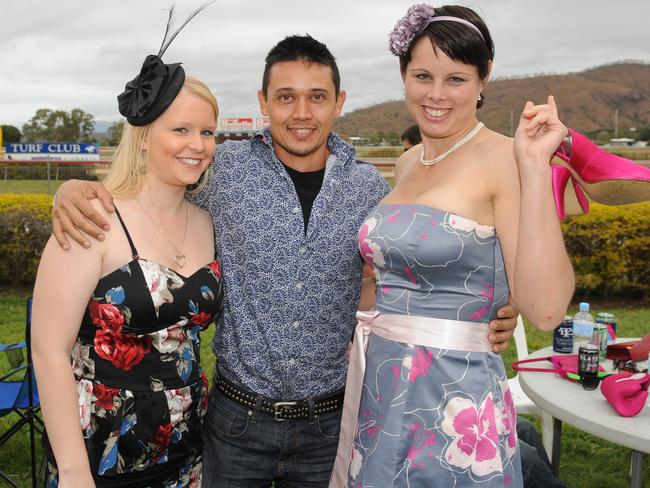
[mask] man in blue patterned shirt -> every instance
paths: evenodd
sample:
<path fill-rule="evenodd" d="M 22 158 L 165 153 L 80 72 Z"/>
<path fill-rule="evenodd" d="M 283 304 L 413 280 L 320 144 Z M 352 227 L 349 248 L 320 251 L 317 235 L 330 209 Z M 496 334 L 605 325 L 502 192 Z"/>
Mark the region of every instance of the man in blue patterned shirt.
<path fill-rule="evenodd" d="M 267 55 L 259 101 L 262 113 L 270 117 L 270 126 L 249 141 L 226 142 L 218 147 L 213 170 L 203 191 L 192 198 L 211 212 L 214 221 L 217 253 L 223 267 L 225 290 L 224 310 L 212 345 L 218 361 L 204 432 L 204 462 L 203 487 L 258 487 L 265 486 L 326 487 L 336 452 L 347 364 L 345 351 L 354 329 L 362 276 L 362 262 L 357 246 L 357 232 L 365 216 L 389 191 L 389 186 L 372 165 L 356 160 L 354 149 L 331 131 L 334 118 L 340 114 L 345 98 L 335 60 L 325 45 L 308 36 L 290 36 L 278 43 Z M 502 332 L 493 335 L 496 350 L 506 349 L 515 320 L 507 319 L 490 324 Z M 510 318 L 516 314 L 510 306 L 499 313 Z M 102 195 L 99 184 L 91 190 Z M 71 198 L 60 193 L 58 201 Z"/>

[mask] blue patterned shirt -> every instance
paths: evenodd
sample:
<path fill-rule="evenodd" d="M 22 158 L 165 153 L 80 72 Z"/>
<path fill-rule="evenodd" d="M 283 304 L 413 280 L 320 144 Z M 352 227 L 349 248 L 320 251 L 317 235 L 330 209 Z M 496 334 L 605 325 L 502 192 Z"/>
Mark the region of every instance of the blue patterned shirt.
<path fill-rule="evenodd" d="M 366 216 L 391 188 L 373 166 L 356 160 L 354 149 L 333 133 L 327 142 L 330 154 L 322 187 L 314 202 L 306 233 L 304 229 L 302 208 L 292 181 L 274 151 L 270 130 L 266 129 L 249 141 L 228 141 L 218 147 L 211 179 L 203 191 L 193 199 L 209 211 L 214 221 L 217 253 L 222 265 L 225 289 L 224 307 L 213 342 L 213 349 L 219 360 L 219 368 L 226 378 L 256 393 L 278 399 L 296 399 L 327 394 L 344 387 L 347 368 L 345 349 L 352 336 L 360 293 L 362 262 L 357 246 L 358 230 Z"/>

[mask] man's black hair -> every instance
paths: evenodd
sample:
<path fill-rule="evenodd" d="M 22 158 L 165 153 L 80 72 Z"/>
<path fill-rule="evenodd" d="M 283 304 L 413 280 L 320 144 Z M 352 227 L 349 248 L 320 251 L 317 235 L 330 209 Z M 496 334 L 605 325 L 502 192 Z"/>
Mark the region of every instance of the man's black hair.
<path fill-rule="evenodd" d="M 414 124 L 406 129 L 402 134 L 400 140 L 404 141 L 405 139 L 412 147 L 422 142 L 422 137 L 418 125 Z"/>
<path fill-rule="evenodd" d="M 286 37 L 270 50 L 265 60 L 265 67 L 263 75 L 262 91 L 265 97 L 269 96 L 267 94 L 270 78 L 270 72 L 273 65 L 280 62 L 291 61 L 304 61 L 310 63 L 315 63 L 331 67 L 332 72 L 332 76 L 335 88 L 335 94 L 337 98 L 340 90 L 340 74 L 334 57 L 325 44 L 321 43 L 308 35 L 295 35 Z"/>

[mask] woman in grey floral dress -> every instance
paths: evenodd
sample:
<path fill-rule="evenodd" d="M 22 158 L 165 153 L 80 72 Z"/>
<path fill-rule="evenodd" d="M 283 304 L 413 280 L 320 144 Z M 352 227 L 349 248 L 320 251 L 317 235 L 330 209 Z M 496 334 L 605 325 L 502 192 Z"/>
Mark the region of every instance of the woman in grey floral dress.
<path fill-rule="evenodd" d="M 330 486 L 371 487 L 522 487 L 522 479 L 515 427 L 516 415 L 501 357 L 492 353 L 486 339 L 488 323 L 511 294 L 519 309 L 540 329 L 551 330 L 563 317 L 572 293 L 574 280 L 554 206 L 549 161 L 568 131 L 559 121 L 552 96 L 545 105 L 526 104 L 514 141 L 489 130 L 478 121 L 476 110 L 484 103 L 483 91 L 492 66 L 493 44 L 483 20 L 470 9 L 453 6 L 437 8 L 417 4 L 398 22 L 390 37 L 390 50 L 399 57 L 407 105 L 420 127 L 424 142 L 407 151 L 397 163 L 395 188 L 366 219 L 359 233 L 359 247 L 364 259 L 373 267 L 376 278 L 375 311 L 362 313 L 353 344 L 338 455 Z"/>

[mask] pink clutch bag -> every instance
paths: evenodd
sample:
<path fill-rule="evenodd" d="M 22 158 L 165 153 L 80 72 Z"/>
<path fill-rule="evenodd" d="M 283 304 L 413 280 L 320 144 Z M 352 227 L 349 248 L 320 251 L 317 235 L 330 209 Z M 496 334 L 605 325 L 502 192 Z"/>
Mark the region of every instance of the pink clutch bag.
<path fill-rule="evenodd" d="M 648 396 L 648 389 L 650 386 L 650 374 L 644 373 L 625 373 L 615 374 L 608 376 L 601 381 L 601 391 L 609 403 L 620 416 L 627 417 L 632 417 L 638 414 L 645 406 Z"/>
<path fill-rule="evenodd" d="M 568 380 L 576 382 L 580 378 L 577 376 L 578 368 L 578 354 L 569 355 L 559 354 L 545 357 L 520 360 L 512 363 L 512 369 L 516 371 L 542 372 L 549 373 L 555 373 Z M 521 366 L 522 364 L 538 362 L 543 362 L 546 361 L 551 361 L 553 368 L 540 368 Z M 606 370 L 599 364 L 598 372 L 603 372 Z"/>

